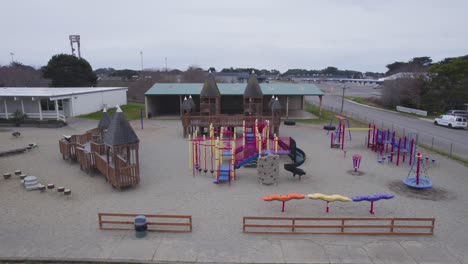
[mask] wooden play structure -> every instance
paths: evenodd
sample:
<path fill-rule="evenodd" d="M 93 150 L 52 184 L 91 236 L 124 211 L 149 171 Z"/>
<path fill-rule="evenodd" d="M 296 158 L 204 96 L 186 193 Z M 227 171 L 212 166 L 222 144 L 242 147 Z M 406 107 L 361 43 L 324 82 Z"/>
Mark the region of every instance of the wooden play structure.
<path fill-rule="evenodd" d="M 185 98 L 181 106 L 183 114 L 181 118 L 182 122 L 184 138 L 192 134 L 196 130 L 207 133 L 211 124 L 217 129 L 224 127 L 230 129 L 244 126 L 253 127 L 256 119 L 259 123 L 269 121 L 275 134 L 279 135 L 279 128 L 281 121 L 281 107 L 277 98 L 271 100 L 268 105 L 271 112 L 263 112 L 264 108 L 263 93 L 260 87 L 257 79 L 255 73 L 251 74 L 244 92 L 243 99 L 244 115 L 229 115 L 221 113 L 221 95 L 213 75 L 210 73 L 204 84 L 200 94 L 200 112 L 194 112 L 196 107 L 194 100 Z"/>
<path fill-rule="evenodd" d="M 112 186 L 120 190 L 125 187 L 135 186 L 140 182 L 139 167 L 139 139 L 125 117 L 121 109 L 117 105 L 117 109 L 111 119 L 105 110 L 102 115 L 97 128 L 92 129 L 81 135 L 64 136 L 59 142 L 60 152 L 62 155 L 63 159 L 79 162 L 81 169 L 89 173 L 95 170 L 100 172 Z"/>

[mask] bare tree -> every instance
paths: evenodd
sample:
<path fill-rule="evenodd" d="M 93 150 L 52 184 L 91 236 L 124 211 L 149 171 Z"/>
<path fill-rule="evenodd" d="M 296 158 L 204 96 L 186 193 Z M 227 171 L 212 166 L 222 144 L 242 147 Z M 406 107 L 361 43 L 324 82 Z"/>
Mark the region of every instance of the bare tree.
<path fill-rule="evenodd" d="M 42 73 L 38 70 L 30 66 L 27 66 L 20 63 L 15 62 L 8 66 L 0 67 L 0 87 L 47 87 L 50 81 L 42 77 Z"/>

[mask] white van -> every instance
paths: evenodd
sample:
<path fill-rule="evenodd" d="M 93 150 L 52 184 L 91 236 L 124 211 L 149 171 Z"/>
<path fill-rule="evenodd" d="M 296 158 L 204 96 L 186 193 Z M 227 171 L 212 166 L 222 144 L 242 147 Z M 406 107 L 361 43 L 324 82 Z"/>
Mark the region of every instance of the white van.
<path fill-rule="evenodd" d="M 467 126 L 467 119 L 463 117 L 451 115 L 442 115 L 436 118 L 435 119 L 434 124 L 437 125 L 447 126 L 450 128 L 466 128 Z"/>

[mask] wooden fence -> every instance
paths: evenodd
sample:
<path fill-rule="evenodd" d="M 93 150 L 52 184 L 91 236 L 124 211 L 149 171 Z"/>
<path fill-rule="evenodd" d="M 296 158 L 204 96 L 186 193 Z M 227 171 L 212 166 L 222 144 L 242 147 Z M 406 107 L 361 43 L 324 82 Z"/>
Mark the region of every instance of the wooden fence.
<path fill-rule="evenodd" d="M 312 218 L 290 217 L 243 217 L 243 232 L 255 234 L 323 234 L 346 235 L 433 235 L 435 220 L 434 218 Z"/>
<path fill-rule="evenodd" d="M 128 214 L 106 213 L 98 213 L 99 228 L 103 230 L 134 230 L 134 217 L 138 215 L 142 215 L 146 216 L 147 220 L 148 227 L 148 231 L 155 232 L 172 232 L 179 233 L 192 232 L 192 216 L 184 215 L 163 215 L 141 214 Z M 123 227 L 116 227 L 118 226 L 125 226 Z M 106 220 L 103 219 L 105 216 Z"/>

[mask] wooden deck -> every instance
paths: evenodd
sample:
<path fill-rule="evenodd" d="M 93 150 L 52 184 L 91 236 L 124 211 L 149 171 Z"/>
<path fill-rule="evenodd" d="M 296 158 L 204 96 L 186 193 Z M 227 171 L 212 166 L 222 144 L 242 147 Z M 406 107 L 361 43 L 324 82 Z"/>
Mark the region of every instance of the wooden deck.
<path fill-rule="evenodd" d="M 271 126 L 274 130 L 274 133 L 279 134 L 279 129 L 281 122 L 281 118 L 278 116 L 273 117 L 270 113 L 266 113 L 261 116 L 255 116 L 233 115 L 224 115 L 204 116 L 197 114 L 185 115 L 181 118 L 184 129 L 184 136 L 187 136 L 192 129 L 197 128 L 204 128 L 209 127 L 212 123 L 214 127 L 243 127 L 243 122 L 248 127 L 253 127 L 255 124 L 255 119 L 259 122 L 270 121 Z"/>

